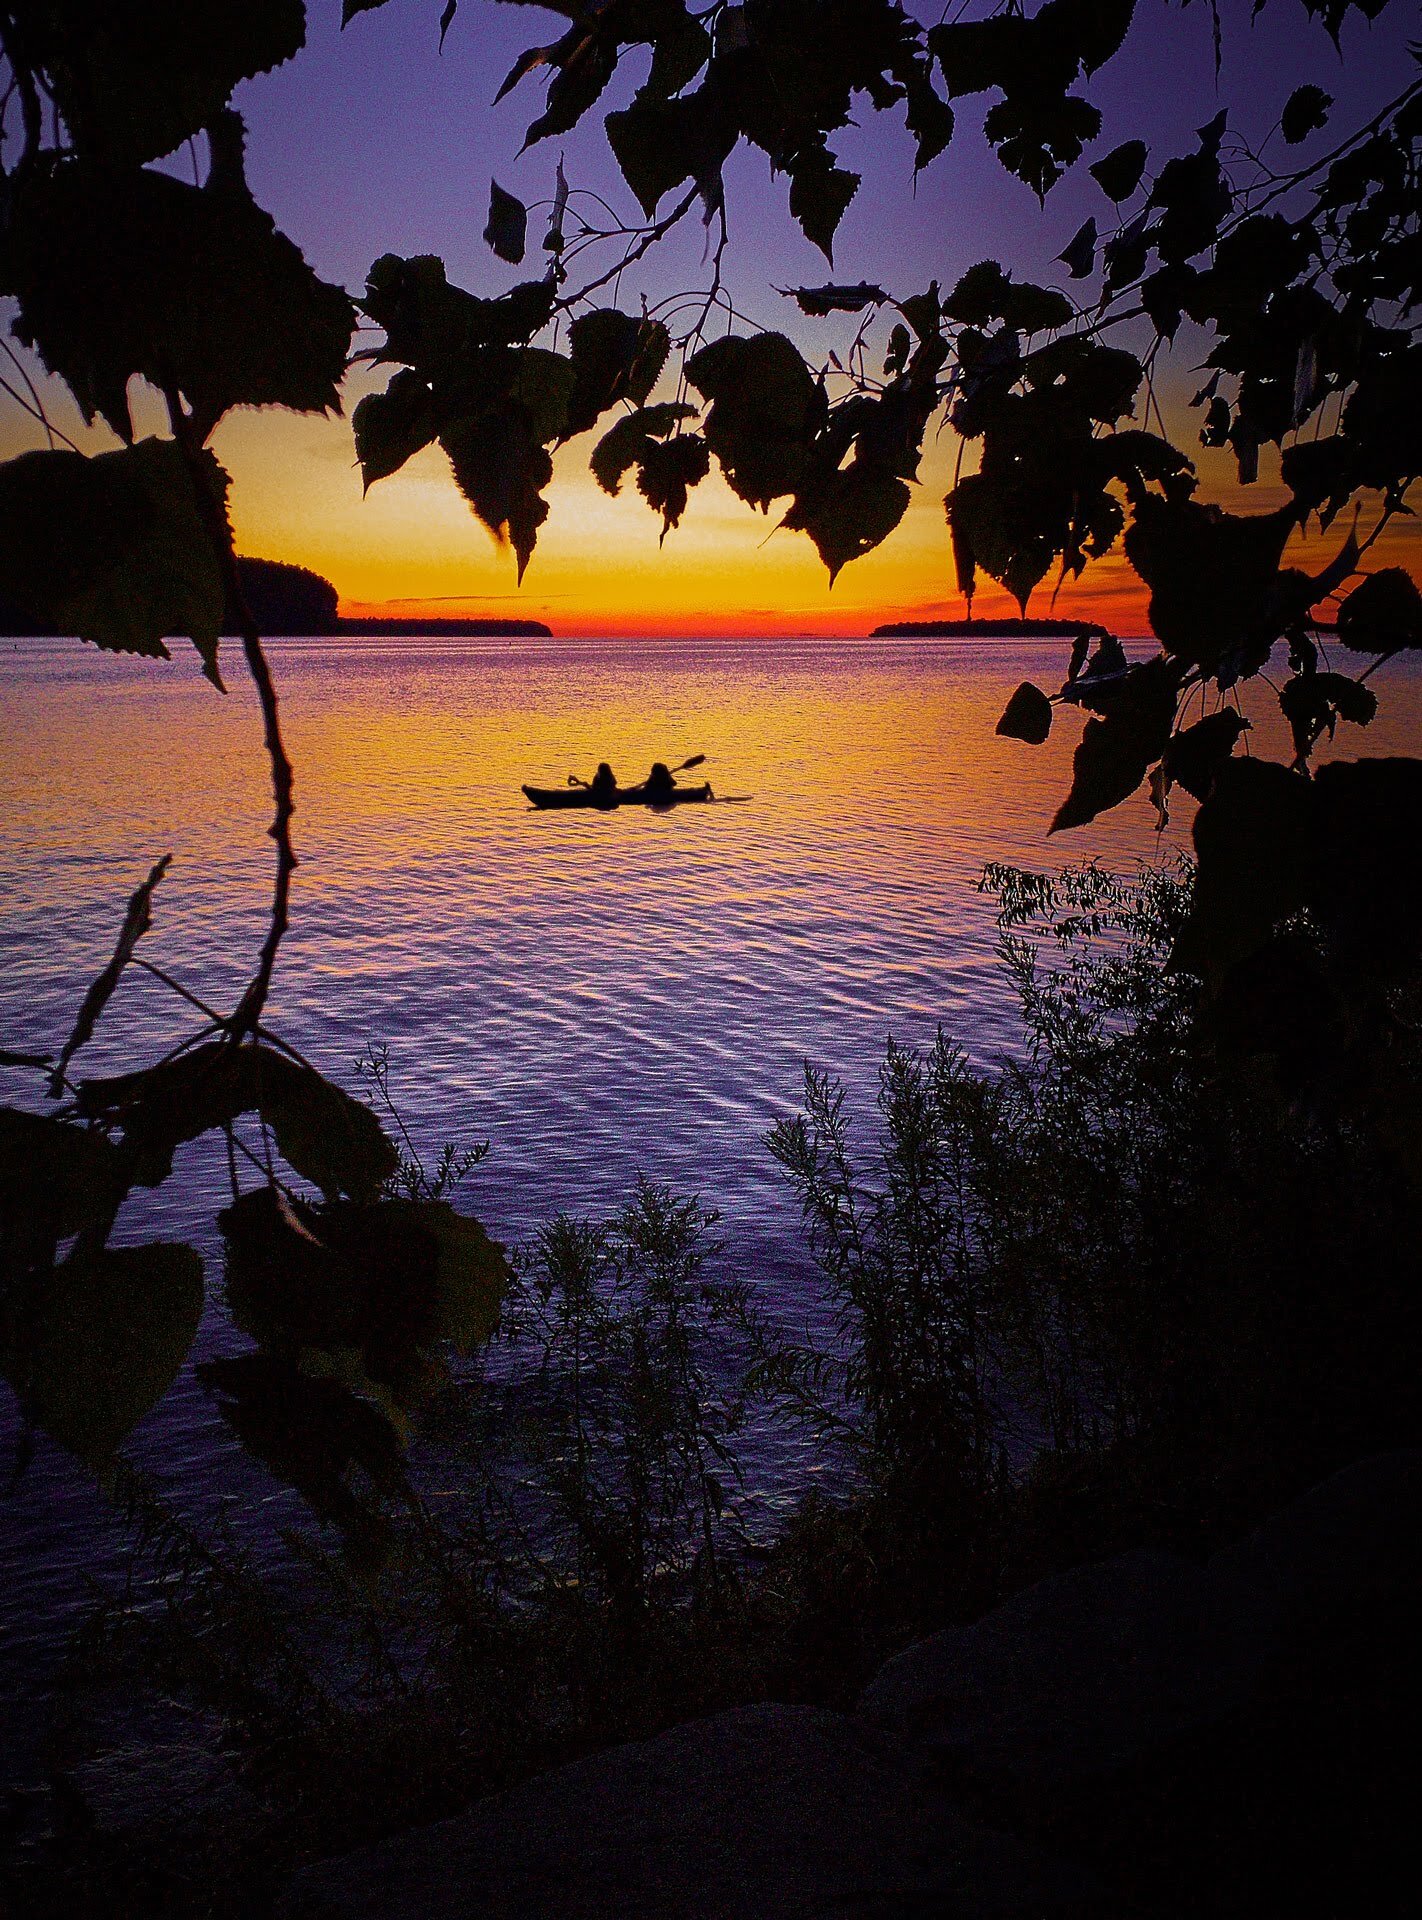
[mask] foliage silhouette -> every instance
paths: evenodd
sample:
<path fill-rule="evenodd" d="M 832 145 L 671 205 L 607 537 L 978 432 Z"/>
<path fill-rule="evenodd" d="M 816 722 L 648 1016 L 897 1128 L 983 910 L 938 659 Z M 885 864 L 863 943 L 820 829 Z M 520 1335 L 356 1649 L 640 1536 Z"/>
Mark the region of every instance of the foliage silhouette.
<path fill-rule="evenodd" d="M 1408 1030 L 1399 1000 L 1418 949 L 1422 776 L 1413 760 L 1309 768 L 1318 740 L 1372 720 L 1375 666 L 1422 641 L 1422 596 L 1399 569 L 1367 573 L 1368 555 L 1422 474 L 1418 219 L 1422 182 L 1422 84 L 1409 75 L 1364 123 L 1339 132 L 1323 88 L 1308 83 L 1279 106 L 1283 157 L 1244 148 L 1221 111 L 1176 155 L 1130 138 L 1090 165 L 1104 204 L 1058 254 L 1070 289 L 1025 283 L 994 259 L 918 291 L 870 282 L 790 290 L 796 313 L 845 318 L 845 349 L 811 365 L 786 331 L 747 331 L 724 287 L 727 161 L 744 142 L 786 178 L 789 214 L 826 257 L 861 184 L 834 144 L 858 114 L 902 112 L 922 170 L 952 151 L 955 99 L 986 95 L 985 138 L 1043 204 L 1101 132 L 1088 86 L 1136 27 L 1131 0 L 990 4 L 927 28 L 897 0 L 605 0 L 553 0 L 561 36 L 522 55 L 501 90 L 547 80 L 526 145 L 565 133 L 596 111 L 630 52 L 651 51 L 642 85 L 602 121 L 639 219 L 606 214 L 555 165 L 540 270 L 488 298 L 454 287 L 437 257 L 376 259 L 358 299 L 320 280 L 250 194 L 233 87 L 300 54 L 306 31 L 301 1 L 12 0 L 0 5 L 0 94 L 14 139 L 0 155 L 0 293 L 15 302 L 14 333 L 123 444 L 95 457 L 56 444 L 0 465 L 0 593 L 39 627 L 155 658 L 185 634 L 220 688 L 220 633 L 235 625 L 258 696 L 271 771 L 276 868 L 267 931 L 238 1005 L 224 1013 L 168 980 L 205 1023 L 157 1063 L 106 1081 L 72 1073 L 126 966 L 167 978 L 138 952 L 155 880 L 142 886 L 66 1043 L 23 1064 L 57 1088 L 55 1113 L 2 1112 L 3 1363 L 31 1413 L 91 1458 L 109 1454 L 170 1374 L 191 1307 L 192 1251 L 109 1246 L 127 1192 L 166 1179 L 178 1144 L 216 1132 L 231 1151 L 230 1276 L 266 1346 L 241 1378 L 321 1377 L 332 1426 L 375 1463 L 438 1371 L 437 1347 L 487 1339 L 504 1268 L 499 1253 L 405 1166 L 377 1120 L 271 1034 L 263 1018 L 290 911 L 295 793 L 275 688 L 236 555 L 211 433 L 236 405 L 331 411 L 352 363 L 393 369 L 352 422 L 367 487 L 438 442 L 476 516 L 512 548 L 521 580 L 547 516 L 554 448 L 590 432 L 597 480 L 614 492 L 629 471 L 669 534 L 714 462 L 739 498 L 812 540 L 832 579 L 900 525 L 935 424 L 955 430 L 964 458 L 944 507 L 961 590 L 987 575 L 1021 603 L 1120 547 L 1147 587 L 1158 655 L 1132 664 L 1110 635 L 1078 643 L 1056 694 L 1019 689 L 1002 730 L 1038 742 L 1061 705 L 1089 713 L 1056 827 L 1083 824 L 1148 785 L 1162 814 L 1175 784 L 1198 799 L 1199 887 L 1171 952 L 1177 970 L 1201 977 L 1215 1045 L 1269 1055 L 1285 1083 L 1319 1101 L 1396 1088 Z M 1154 393 L 1157 366 L 1187 318 L 1208 339 L 1200 440 L 1232 451 L 1244 487 L 1275 448 L 1289 502 L 1244 515 L 1200 501 L 1193 459 L 1169 438 Z M 1285 642 L 1291 766 L 1246 761 L 1231 704 Z M 598 298 L 635 299 L 637 263 L 698 212 L 708 231 L 708 284 L 630 313 Z M 976 1486 L 989 1469 L 963 1400 L 885 1446 Z M 424 1306 L 413 1348 L 387 1351 L 368 1323 L 369 1257 Z M 281 1332 L 253 1274 L 305 1261 L 328 1319 Z M 134 1388 L 86 1427 L 55 1382 L 67 1342 L 80 1379 L 127 1366 Z M 890 1061 L 892 1116 L 925 1116 L 959 1070 L 946 1055 L 929 1066 Z M 491 182 L 488 240 L 496 259 L 524 266 L 530 210 Z M 819 1146 L 837 1154 L 833 1093 L 817 1087 L 810 1131 L 780 1141 L 810 1194 Z M 1291 535 L 1368 507 L 1314 575 L 1284 564 Z M 111 1323 L 124 1280 L 156 1299 L 151 1350 Z M 168 435 L 135 441 L 128 386 L 137 374 L 163 398 Z M 1304 0 L 1336 40 L 1351 9 L 1374 19 L 1387 0 Z M 156 163 L 201 135 L 208 169 L 192 186 Z M 1331 609 L 1342 647 L 1374 657 L 1357 675 L 1337 671 L 1320 650 Z M 862 1388 L 886 1434 L 896 1430 L 872 1361 Z M 885 1246 L 920 1229 L 896 1203 L 884 1216 Z M 350 354 L 358 314 L 384 339 Z M 237 1419 L 252 1407 L 236 1374 L 224 1387 Z M 351 30 L 383 0 L 345 0 Z M 239 1155 L 260 1171 L 259 1189 L 239 1192 Z M 467 23 L 445 4 L 439 37 Z"/>

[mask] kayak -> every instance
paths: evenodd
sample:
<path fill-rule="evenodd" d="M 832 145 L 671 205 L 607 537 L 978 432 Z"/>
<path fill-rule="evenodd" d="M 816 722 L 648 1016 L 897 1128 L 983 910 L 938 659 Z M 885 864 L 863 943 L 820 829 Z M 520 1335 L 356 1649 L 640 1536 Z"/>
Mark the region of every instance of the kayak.
<path fill-rule="evenodd" d="M 686 803 L 709 802 L 713 797 L 710 783 L 700 785 L 675 788 L 671 794 L 659 799 L 650 798 L 644 786 L 619 788 L 608 798 L 598 797 L 585 787 L 545 789 L 526 784 L 521 789 L 535 809 L 577 808 L 610 811 L 621 805 L 635 805 L 663 807 Z"/>

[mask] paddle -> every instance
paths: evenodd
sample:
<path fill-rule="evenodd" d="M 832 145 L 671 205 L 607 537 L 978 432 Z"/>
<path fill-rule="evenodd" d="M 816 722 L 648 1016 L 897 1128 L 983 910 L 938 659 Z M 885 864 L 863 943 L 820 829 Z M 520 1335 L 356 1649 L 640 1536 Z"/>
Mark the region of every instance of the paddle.
<path fill-rule="evenodd" d="M 689 758 L 670 771 L 674 774 L 692 769 L 704 763 L 707 758 L 706 753 L 700 753 Z M 569 773 L 567 777 L 567 784 L 572 787 L 583 788 L 589 788 L 591 783 Z"/>

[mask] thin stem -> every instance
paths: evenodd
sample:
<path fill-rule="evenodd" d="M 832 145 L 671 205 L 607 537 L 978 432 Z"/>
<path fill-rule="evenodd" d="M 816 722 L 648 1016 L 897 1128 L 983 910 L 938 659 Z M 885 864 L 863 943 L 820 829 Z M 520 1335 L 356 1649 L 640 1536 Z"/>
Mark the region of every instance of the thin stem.
<path fill-rule="evenodd" d="M 602 274 L 585 285 L 577 293 L 568 295 L 556 302 L 558 309 L 566 309 L 575 305 L 594 291 L 614 280 L 630 265 L 644 256 L 692 207 L 700 191 L 698 187 L 692 186 L 671 212 L 646 230 L 639 241 L 629 248 L 621 260 Z"/>
<path fill-rule="evenodd" d="M 256 624 L 243 589 L 230 523 L 199 465 L 202 449 L 175 388 L 167 387 L 165 393 L 171 424 L 187 463 L 198 508 L 204 518 L 243 645 L 244 657 L 260 703 L 265 745 L 270 764 L 275 811 L 268 832 L 278 850 L 268 928 L 255 973 L 226 1027 L 233 1041 L 257 1030 L 268 996 L 277 954 L 289 924 L 291 876 L 298 865 L 290 831 L 294 810 L 294 773 L 281 733 L 278 697 Z"/>

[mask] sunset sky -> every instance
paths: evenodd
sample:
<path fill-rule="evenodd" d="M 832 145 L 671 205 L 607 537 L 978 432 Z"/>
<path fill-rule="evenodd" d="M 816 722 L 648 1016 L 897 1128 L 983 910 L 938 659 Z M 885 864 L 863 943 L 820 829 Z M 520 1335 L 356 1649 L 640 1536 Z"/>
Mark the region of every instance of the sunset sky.
<path fill-rule="evenodd" d="M 232 508 L 241 551 L 311 566 L 335 581 L 348 614 L 529 614 L 568 634 L 862 633 L 883 619 L 961 616 L 942 507 L 958 448 L 950 432 L 931 444 L 909 514 L 885 546 L 845 570 L 832 592 L 811 544 L 744 507 L 715 475 L 698 489 L 683 525 L 658 551 L 659 522 L 628 485 L 617 500 L 602 494 L 586 469 L 592 434 L 560 451 L 548 520 L 521 590 L 511 553 L 498 550 L 455 490 L 443 454 L 431 448 L 363 499 L 347 419 L 246 411 L 224 421 L 214 445 L 233 478 Z M 541 81 L 532 75 L 496 108 L 491 98 L 518 52 L 561 31 L 554 14 L 465 0 L 439 56 L 437 0 L 394 0 L 339 31 L 340 0 L 312 0 L 307 50 L 285 68 L 241 88 L 252 190 L 323 275 L 359 293 L 370 262 L 383 252 L 442 254 L 451 280 L 485 296 L 540 270 L 540 217 L 530 218 L 530 256 L 520 270 L 502 266 L 482 242 L 491 174 L 529 203 L 548 196 L 560 152 L 573 186 L 596 188 L 631 220 L 636 212 L 607 149 L 600 118 L 635 89 L 647 56 L 631 56 L 598 111 L 574 137 L 517 153 L 524 128 L 540 109 Z M 806 322 L 776 287 L 868 279 L 904 296 L 995 255 L 1023 276 L 1061 283 L 1054 257 L 1087 214 L 1110 211 L 1086 173 L 1061 183 L 1041 210 L 1031 192 L 1003 172 L 976 132 L 982 106 L 963 101 L 953 144 L 913 187 L 911 145 L 895 115 L 872 116 L 833 144 L 867 178 L 840 229 L 833 273 L 785 214 L 786 181 L 770 179 L 764 156 L 741 149 L 727 171 L 732 238 L 726 277 L 739 309 L 757 323 L 788 330 L 811 355 L 847 341 L 853 322 Z M 1341 66 L 1324 31 L 1294 0 L 1277 0 L 1251 28 L 1247 0 L 1225 0 L 1225 77 L 1215 88 L 1209 7 L 1140 0 L 1141 36 L 1090 88 L 1107 118 L 1095 155 L 1133 134 L 1149 135 L 1157 161 L 1189 144 L 1192 130 L 1228 103 L 1232 128 L 1257 143 L 1298 81 L 1319 78 L 1335 95 L 1338 128 L 1405 85 L 1410 8 L 1394 9 L 1372 30 L 1350 15 Z M 1116 554 L 1061 593 L 1055 612 L 1101 619 L 1128 633 L 1146 630 L 1138 589 Z M 622 304 L 703 283 L 703 231 L 695 219 L 647 261 Z M 1263 485 L 1241 492 L 1228 459 L 1206 454 L 1200 465 L 1208 494 L 1238 508 L 1264 510 L 1278 497 Z M 1199 341 L 1186 326 L 1160 391 L 1169 421 L 1198 384 Z M 39 428 L 0 396 L 0 455 L 43 443 Z M 66 392 L 51 381 L 44 395 L 56 421 L 84 445 L 110 444 L 102 429 L 85 437 Z M 346 409 L 387 376 L 363 371 L 347 380 Z M 974 604 L 983 615 L 1017 610 L 990 586 Z M 1402 531 L 1376 557 L 1395 561 L 1416 551 Z M 1047 611 L 1050 581 L 1032 604 Z"/>

